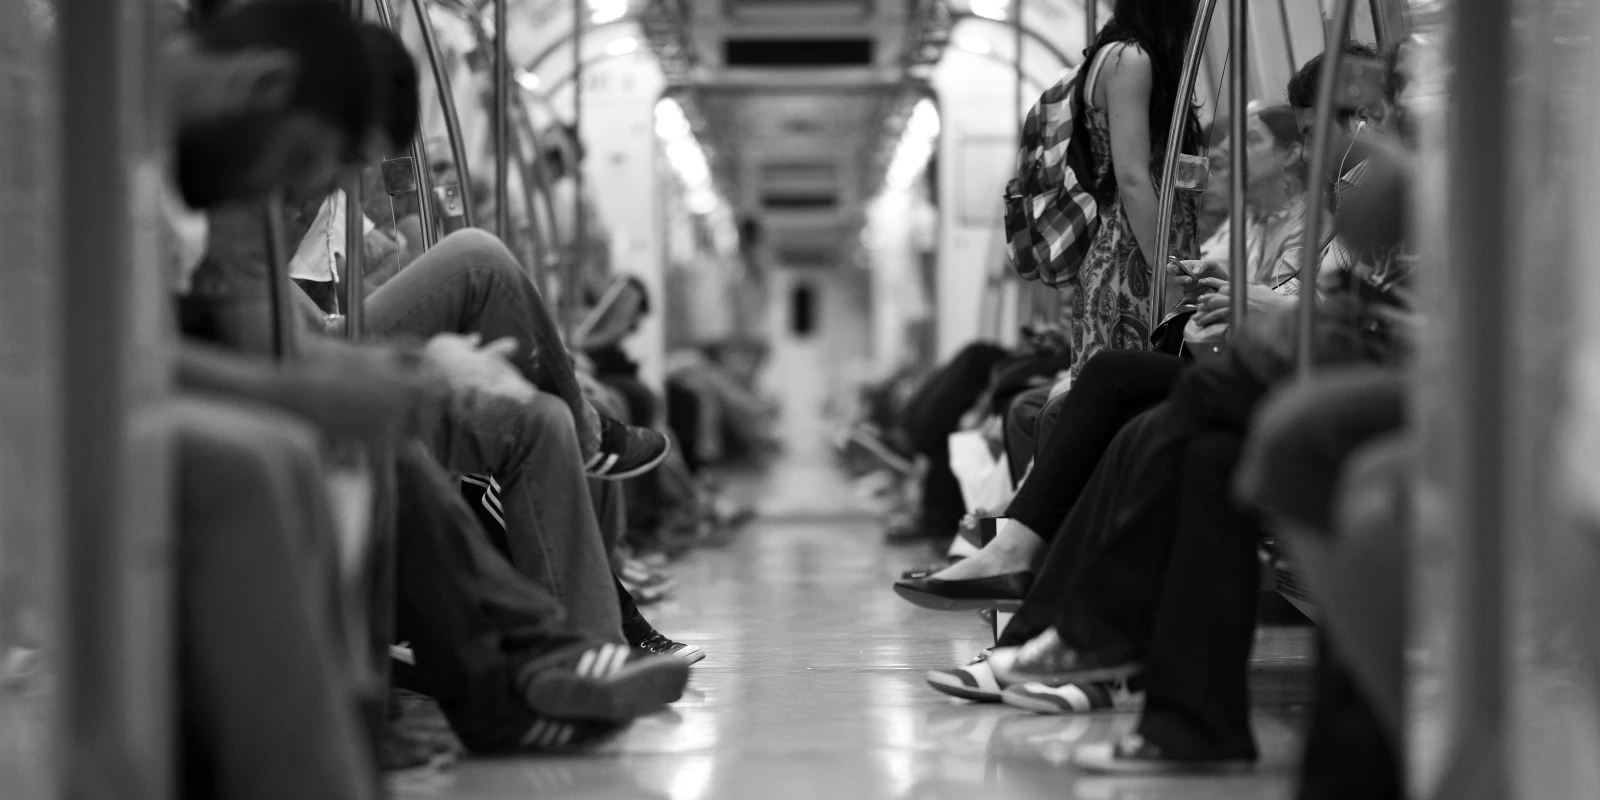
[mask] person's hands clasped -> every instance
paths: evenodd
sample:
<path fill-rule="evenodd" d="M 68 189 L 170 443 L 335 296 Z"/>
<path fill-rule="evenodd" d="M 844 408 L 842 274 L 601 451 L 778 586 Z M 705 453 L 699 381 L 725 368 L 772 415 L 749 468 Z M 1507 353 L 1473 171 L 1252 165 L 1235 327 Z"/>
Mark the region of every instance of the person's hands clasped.
<path fill-rule="evenodd" d="M 1198 301 L 1198 310 L 1194 318 L 1196 324 L 1205 326 L 1227 321 L 1231 315 L 1231 286 L 1226 279 L 1208 277 L 1198 282 L 1206 292 Z M 1248 284 L 1246 297 L 1248 310 L 1252 313 L 1262 313 L 1286 308 L 1295 305 L 1294 299 L 1277 293 L 1267 287 L 1256 284 Z"/>
<path fill-rule="evenodd" d="M 1208 278 L 1226 278 L 1226 269 L 1218 262 L 1199 260 L 1180 260 L 1171 258 L 1165 268 L 1190 303 L 1196 301 L 1210 290 L 1202 281 Z"/>
<path fill-rule="evenodd" d="M 427 374 L 441 380 L 453 389 L 467 389 L 515 400 L 531 401 L 539 391 L 519 373 L 509 360 L 520 345 L 515 339 L 508 337 L 480 346 L 481 336 L 475 333 L 466 335 L 440 334 L 429 340 L 422 349 L 423 370 Z"/>
<path fill-rule="evenodd" d="M 288 401 L 300 413 L 333 438 L 366 441 L 392 440 L 413 424 L 426 398 L 426 382 L 392 350 L 379 347 L 352 347 L 338 341 L 338 346 L 309 348 L 295 364 L 293 375 L 297 386 Z"/>

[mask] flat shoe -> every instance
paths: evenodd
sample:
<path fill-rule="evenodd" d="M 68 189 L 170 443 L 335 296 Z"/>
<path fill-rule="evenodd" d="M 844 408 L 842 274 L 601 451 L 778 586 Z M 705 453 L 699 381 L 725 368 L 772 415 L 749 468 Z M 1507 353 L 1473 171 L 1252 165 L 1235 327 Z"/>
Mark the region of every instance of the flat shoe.
<path fill-rule="evenodd" d="M 1033 583 L 1032 572 L 1014 572 L 996 576 L 962 580 L 944 580 L 930 577 L 903 579 L 894 585 L 894 591 L 913 605 L 934 610 L 955 611 L 991 608 L 1012 611 L 1019 607 Z"/>
<path fill-rule="evenodd" d="M 1126 775 L 1232 774 L 1252 770 L 1256 763 L 1254 758 L 1180 759 L 1166 757 L 1160 748 L 1136 734 L 1131 734 L 1116 742 L 1098 742 L 1079 746 L 1072 755 L 1073 764 L 1087 771 L 1106 774 Z"/>

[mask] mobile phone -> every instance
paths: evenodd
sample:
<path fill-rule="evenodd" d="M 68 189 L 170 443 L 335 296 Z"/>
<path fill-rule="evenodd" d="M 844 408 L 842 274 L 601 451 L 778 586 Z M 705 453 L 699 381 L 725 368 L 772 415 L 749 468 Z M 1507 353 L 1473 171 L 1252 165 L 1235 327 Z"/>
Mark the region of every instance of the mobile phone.
<path fill-rule="evenodd" d="M 1198 276 L 1189 270 L 1183 261 L 1174 256 L 1169 257 L 1169 263 L 1175 266 L 1178 271 L 1184 275 L 1194 280 L 1200 280 Z"/>

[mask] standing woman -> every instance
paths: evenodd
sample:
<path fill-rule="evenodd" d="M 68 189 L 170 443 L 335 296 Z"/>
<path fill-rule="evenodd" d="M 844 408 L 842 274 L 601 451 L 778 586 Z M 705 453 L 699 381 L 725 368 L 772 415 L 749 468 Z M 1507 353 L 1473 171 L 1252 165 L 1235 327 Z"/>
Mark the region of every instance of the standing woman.
<path fill-rule="evenodd" d="M 1078 274 L 1063 285 L 1070 296 L 1074 376 L 1100 349 L 1149 349 L 1152 286 L 1157 274 L 1151 268 L 1157 241 L 1157 187 L 1186 44 L 1195 13 L 1195 0 L 1117 0 L 1113 15 L 1084 54 L 1089 66 L 1083 86 L 1083 119 L 1073 136 L 1089 136 L 1095 166 L 1090 188 L 1099 202 L 1100 226 Z M 1194 197 L 1179 193 L 1172 221 L 1170 252 L 1180 259 L 1193 259 L 1198 254 Z M 1198 154 L 1201 141 L 1200 126 L 1192 105 L 1186 103 L 1182 153 Z"/>

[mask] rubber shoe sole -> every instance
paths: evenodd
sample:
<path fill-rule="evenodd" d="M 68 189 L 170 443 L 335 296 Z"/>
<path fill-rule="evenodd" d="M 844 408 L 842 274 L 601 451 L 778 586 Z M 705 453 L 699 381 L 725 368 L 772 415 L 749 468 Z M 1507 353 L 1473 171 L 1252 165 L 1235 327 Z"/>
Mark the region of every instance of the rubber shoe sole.
<path fill-rule="evenodd" d="M 638 658 L 607 678 L 585 678 L 567 670 L 542 674 L 530 684 L 524 694 L 531 710 L 554 719 L 623 722 L 653 713 L 680 699 L 689 677 L 689 663 L 682 659 L 667 654 Z"/>
<path fill-rule="evenodd" d="M 893 590 L 903 599 L 918 607 L 939 611 L 966 611 L 992 609 L 1007 612 L 1013 612 L 1019 609 L 1023 602 L 1019 599 L 969 598 L 949 598 L 916 589 L 912 587 L 896 584 Z"/>

